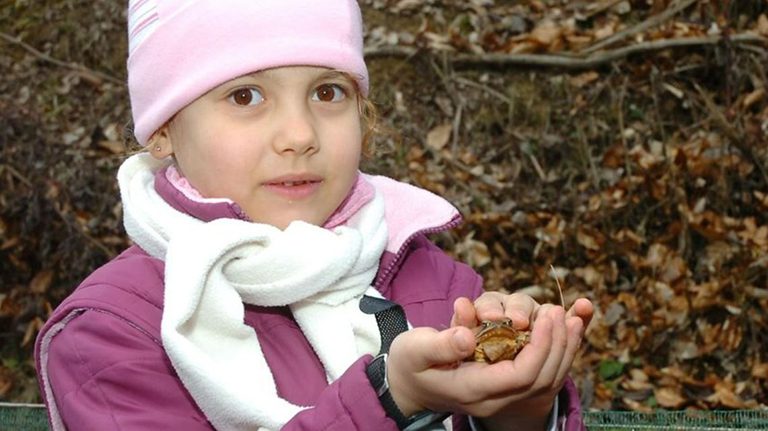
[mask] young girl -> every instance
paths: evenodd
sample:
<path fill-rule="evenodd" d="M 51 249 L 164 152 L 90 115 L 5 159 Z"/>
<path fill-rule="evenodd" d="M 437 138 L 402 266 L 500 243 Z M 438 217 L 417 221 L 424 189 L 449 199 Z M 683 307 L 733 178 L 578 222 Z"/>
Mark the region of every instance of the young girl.
<path fill-rule="evenodd" d="M 593 311 L 590 301 L 579 299 L 569 311 L 515 294 L 483 293 L 479 276 L 432 245 L 424 235 L 456 227 L 461 217 L 449 203 L 426 191 L 386 178 L 360 174 L 358 167 L 373 118 L 368 101 L 368 75 L 363 59 L 361 15 L 355 0 L 134 0 L 129 6 L 129 86 L 137 140 L 149 150 L 126 159 L 118 172 L 126 229 L 135 245 L 88 277 L 55 311 L 37 338 L 36 357 L 41 387 L 53 430 L 211 430 L 346 430 L 445 429 L 581 429 L 578 396 L 567 374 Z M 481 321 L 509 318 L 517 328 L 532 328 L 530 342 L 516 359 L 487 364 L 464 361 L 476 347 L 471 329 Z"/>

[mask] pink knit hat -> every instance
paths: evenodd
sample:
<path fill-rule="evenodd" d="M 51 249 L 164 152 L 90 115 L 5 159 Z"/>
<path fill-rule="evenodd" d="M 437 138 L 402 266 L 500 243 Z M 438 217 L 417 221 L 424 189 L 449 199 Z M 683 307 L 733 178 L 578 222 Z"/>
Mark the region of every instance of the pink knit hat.
<path fill-rule="evenodd" d="M 151 135 L 181 109 L 219 84 L 246 74 L 274 67 L 294 65 L 322 66 L 350 73 L 356 79 L 361 92 L 368 94 L 368 73 L 363 57 L 362 18 L 357 0 L 130 0 L 128 15 L 129 47 L 128 80 L 136 138 L 141 145 L 145 145 Z"/>

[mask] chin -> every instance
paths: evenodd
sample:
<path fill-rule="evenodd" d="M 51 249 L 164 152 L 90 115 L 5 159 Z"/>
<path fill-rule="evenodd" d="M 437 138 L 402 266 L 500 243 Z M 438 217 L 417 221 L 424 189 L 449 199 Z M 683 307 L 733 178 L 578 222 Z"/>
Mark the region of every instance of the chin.
<path fill-rule="evenodd" d="M 292 223 L 296 221 L 300 221 L 306 223 L 314 225 L 318 225 L 322 224 L 308 219 L 305 217 L 297 217 L 273 223 L 269 223 L 280 229 L 284 230 Z"/>

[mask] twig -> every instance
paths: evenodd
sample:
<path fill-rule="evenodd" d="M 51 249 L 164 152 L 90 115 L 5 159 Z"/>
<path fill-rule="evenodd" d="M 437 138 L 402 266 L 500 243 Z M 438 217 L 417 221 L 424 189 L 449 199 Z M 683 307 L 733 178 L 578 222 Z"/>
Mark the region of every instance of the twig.
<path fill-rule="evenodd" d="M 443 57 L 444 67 L 447 70 L 442 70 L 434 61 L 430 61 L 431 64 L 436 73 L 441 79 L 443 84 L 455 107 L 455 111 L 453 121 L 452 120 L 451 148 L 454 153 L 457 151 L 458 144 L 463 111 L 464 101 L 462 97 L 453 95 L 457 94 L 453 82 L 455 81 L 453 71 L 449 69 L 449 65 L 445 57 Z"/>
<path fill-rule="evenodd" d="M 533 154 L 528 154 L 530 160 L 534 169 L 538 175 L 541 181 L 546 183 L 547 181 L 547 176 L 536 158 Z"/>
<path fill-rule="evenodd" d="M 96 238 L 85 231 L 86 230 L 75 221 L 71 221 L 53 199 L 49 198 L 51 205 L 56 213 L 64 223 L 73 229 L 91 243 L 97 248 L 104 253 L 104 255 L 110 259 L 115 256 L 114 252 L 109 249 L 109 248 Z"/>
<path fill-rule="evenodd" d="M 601 13 L 615 6 L 625 0 L 609 0 L 599 4 L 593 9 L 583 14 L 587 18 L 591 18 L 596 15 Z"/>
<path fill-rule="evenodd" d="M 662 13 L 652 16 L 640 23 L 598 41 L 584 50 L 584 54 L 590 54 L 614 43 L 622 40 L 632 35 L 639 33 L 656 26 L 668 20 L 695 2 L 697 0 L 683 0 L 677 4 L 667 8 Z"/>
<path fill-rule="evenodd" d="M 564 299 L 564 297 L 561 285 L 555 269 L 553 265 L 551 263 L 550 266 L 552 275 L 556 282 L 558 288 L 560 299 L 560 305 L 564 308 L 566 307 Z"/>
<path fill-rule="evenodd" d="M 667 137 L 664 125 L 664 120 L 662 117 L 661 110 L 659 104 L 658 92 L 659 84 L 659 72 L 655 65 L 651 69 L 650 77 L 651 85 L 651 94 L 656 118 L 656 122 L 663 146 L 664 157 L 668 165 L 671 165 L 671 161 L 669 158 L 669 153 L 667 143 Z"/>
<path fill-rule="evenodd" d="M 629 159 L 629 146 L 625 134 L 624 105 L 627 89 L 628 78 L 625 76 L 623 80 L 621 90 L 619 94 L 618 106 L 616 110 L 618 117 L 618 121 L 620 138 L 622 143 L 624 160 L 624 167 L 628 176 L 632 176 L 632 168 Z"/>
<path fill-rule="evenodd" d="M 458 147 L 461 125 L 464 103 L 463 98 L 459 98 L 460 103 L 457 106 L 452 125 L 452 149 L 455 155 L 457 152 Z"/>
<path fill-rule="evenodd" d="M 54 200 L 49 197 L 48 199 L 56 214 L 60 217 L 63 222 L 71 227 L 104 253 L 108 257 L 114 257 L 114 253 L 97 239 L 89 234 L 81 227 L 77 223 L 70 221 Z M 0 166 L 0 172 L 5 170 L 20 181 L 32 189 L 34 186 L 31 180 L 30 180 L 22 174 L 11 165 L 2 163 Z"/>
<path fill-rule="evenodd" d="M 0 164 L 0 173 L 2 170 L 6 170 L 14 177 L 30 188 L 33 188 L 33 185 L 31 181 L 12 166 L 8 164 Z"/>
<path fill-rule="evenodd" d="M 497 190 L 503 190 L 509 188 L 509 187 L 497 182 L 491 181 L 483 175 L 479 175 L 473 172 L 471 168 L 459 160 L 451 158 L 446 158 L 441 156 L 438 151 L 434 151 L 433 154 L 437 154 L 438 156 L 452 165 L 464 171 L 481 182 Z"/>
<path fill-rule="evenodd" d="M 751 160 L 761 174 L 764 186 L 768 188 L 768 173 L 762 162 L 755 154 L 750 147 L 743 142 L 744 140 L 712 99 L 699 85 L 694 83 L 694 85 L 698 93 L 703 100 L 708 111 L 711 117 L 719 127 L 736 147 Z"/>
<path fill-rule="evenodd" d="M 461 161 L 451 157 L 446 157 L 439 151 L 425 145 L 426 150 L 437 159 L 445 162 L 465 172 L 474 178 L 483 183 L 497 190 L 503 190 L 509 188 L 509 186 L 489 180 L 485 175 L 479 175 L 473 172 L 472 168 L 471 168 Z M 456 183 L 463 186 L 464 185 L 462 181 Z M 471 187 L 465 189 L 472 191 Z"/>
<path fill-rule="evenodd" d="M 514 101 L 502 93 L 488 86 L 471 80 L 466 78 L 457 76 L 453 78 L 456 82 L 472 87 L 482 90 L 493 96 L 494 96 L 511 106 L 515 105 Z"/>
<path fill-rule="evenodd" d="M 57 66 L 66 68 L 77 71 L 82 73 L 91 75 L 109 82 L 120 85 L 125 85 L 125 83 L 121 80 L 104 73 L 90 69 L 84 66 L 73 62 L 69 63 L 55 58 L 38 50 L 32 46 L 20 40 L 20 38 L 10 35 L 4 32 L 0 32 L 0 39 L 2 39 L 9 43 L 19 46 L 40 60 L 50 63 Z"/>
<path fill-rule="evenodd" d="M 526 66 L 559 67 L 573 70 L 594 68 L 623 58 L 638 53 L 657 51 L 665 49 L 717 44 L 721 42 L 722 36 L 714 36 L 668 39 L 644 42 L 608 51 L 604 51 L 586 56 L 572 53 L 558 54 L 523 54 L 493 53 L 477 55 L 473 54 L 455 54 L 448 60 L 456 65 L 472 66 L 477 65 L 493 65 L 500 66 L 519 65 Z M 411 47 L 386 47 L 388 48 L 366 49 L 365 53 L 366 57 L 372 58 L 384 56 L 410 57 L 421 51 Z M 768 45 L 768 39 L 752 33 L 743 33 L 728 37 L 734 44 L 763 44 Z"/>
<path fill-rule="evenodd" d="M 583 128 L 581 124 L 577 124 L 576 127 L 576 131 L 578 135 L 579 151 L 584 159 L 584 163 L 588 166 L 593 185 L 596 190 L 600 190 L 600 177 L 598 173 L 590 151 L 590 146 Z"/>

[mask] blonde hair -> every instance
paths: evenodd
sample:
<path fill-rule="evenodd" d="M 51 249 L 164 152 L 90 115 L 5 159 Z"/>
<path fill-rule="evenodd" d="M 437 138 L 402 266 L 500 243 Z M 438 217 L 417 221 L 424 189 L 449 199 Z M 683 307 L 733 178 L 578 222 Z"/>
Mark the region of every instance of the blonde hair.
<path fill-rule="evenodd" d="M 375 154 L 375 137 L 381 133 L 381 127 L 379 123 L 379 113 L 375 104 L 369 99 L 358 92 L 358 110 L 363 124 L 362 149 L 362 153 L 364 157 L 369 158 Z"/>

